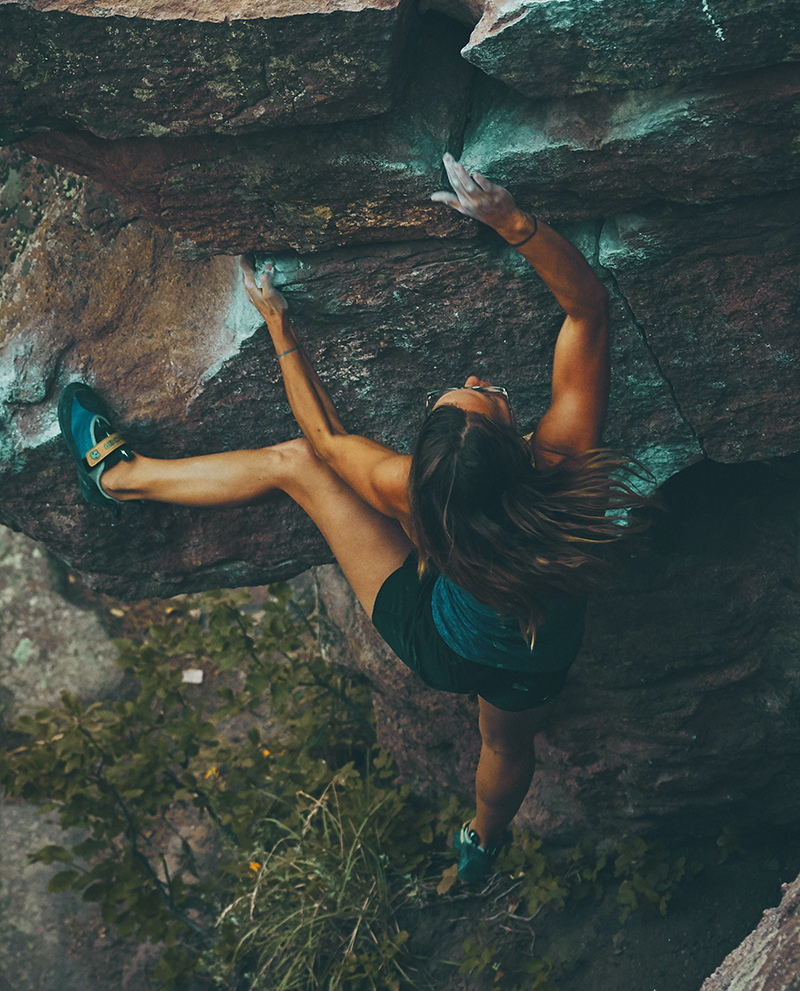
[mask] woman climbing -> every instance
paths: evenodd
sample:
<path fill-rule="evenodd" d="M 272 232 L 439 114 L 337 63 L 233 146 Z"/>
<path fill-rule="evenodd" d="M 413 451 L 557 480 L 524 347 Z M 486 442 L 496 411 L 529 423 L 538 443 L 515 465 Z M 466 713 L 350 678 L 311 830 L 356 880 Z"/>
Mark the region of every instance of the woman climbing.
<path fill-rule="evenodd" d="M 476 173 L 471 175 L 448 154 L 443 161 L 454 192 L 437 192 L 431 198 L 494 228 L 533 265 L 566 313 L 555 347 L 551 405 L 530 437 L 519 434 L 506 391 L 471 375 L 462 387 L 445 387 L 428 394 L 427 415 L 411 456 L 401 455 L 372 440 L 348 433 L 293 331 L 283 297 L 243 259 L 243 282 L 250 300 L 266 321 L 282 370 L 288 401 L 305 438 L 261 449 L 227 452 L 176 460 L 157 460 L 134 454 L 112 427 L 106 407 L 88 386 L 76 382 L 66 388 L 59 403 L 60 426 L 78 467 L 81 490 L 90 503 L 116 508 L 118 502 L 143 499 L 189 506 L 237 507 L 280 489 L 297 502 L 317 524 L 368 616 L 397 655 L 430 686 L 445 691 L 478 695 L 482 746 L 476 777 L 477 814 L 455 836 L 460 878 L 474 884 L 489 874 L 508 826 L 528 792 L 534 769 L 534 738 L 540 726 L 540 707 L 560 691 L 582 640 L 585 593 L 601 586 L 608 573 L 607 547 L 626 531 L 624 515 L 607 511 L 637 500 L 612 474 L 625 464 L 598 448 L 607 403 L 609 375 L 606 291 L 580 253 L 550 227 L 517 208 L 509 192 Z"/>

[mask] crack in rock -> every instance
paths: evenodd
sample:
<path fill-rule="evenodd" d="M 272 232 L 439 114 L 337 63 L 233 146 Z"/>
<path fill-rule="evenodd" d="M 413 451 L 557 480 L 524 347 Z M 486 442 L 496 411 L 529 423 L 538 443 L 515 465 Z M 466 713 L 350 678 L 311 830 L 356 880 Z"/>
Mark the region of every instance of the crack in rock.
<path fill-rule="evenodd" d="M 636 329 L 648 353 L 651 357 L 659 374 L 667 388 L 679 417 L 691 433 L 704 457 L 708 457 L 701 437 L 685 413 L 677 396 L 674 386 L 665 372 L 659 358 L 647 337 L 645 330 L 637 318 L 627 298 L 621 289 L 618 281 L 612 271 L 607 268 L 602 268 L 603 275 L 608 280 L 616 299 L 620 304 L 631 325 Z"/>

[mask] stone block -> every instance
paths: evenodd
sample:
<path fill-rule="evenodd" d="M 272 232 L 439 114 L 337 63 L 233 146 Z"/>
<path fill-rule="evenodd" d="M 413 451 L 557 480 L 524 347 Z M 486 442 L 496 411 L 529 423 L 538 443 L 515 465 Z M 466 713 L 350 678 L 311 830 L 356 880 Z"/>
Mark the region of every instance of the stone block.
<path fill-rule="evenodd" d="M 409 4 L 399 0 L 279 0 L 266 6 L 247 0 L 229 3 L 212 0 L 194 4 L 174 0 L 111 0 L 101 6 L 82 0 L 4 0 L 0 5 L 0 141 L 8 142 L 42 129 L 85 130 L 104 138 L 215 133 L 238 134 L 273 126 L 354 119 L 386 112 L 391 103 L 393 86 L 401 63 Z"/>
<path fill-rule="evenodd" d="M 645 0 L 633 6 L 625 0 L 490 0 L 464 51 L 464 57 L 486 73 L 531 98 L 552 97 L 595 91 L 610 92 L 626 89 L 643 89 L 671 83 L 682 85 L 708 81 L 715 76 L 746 71 L 786 61 L 797 61 L 800 50 L 800 25 L 794 0 L 675 0 L 667 5 L 660 0 Z"/>
<path fill-rule="evenodd" d="M 187 254 L 234 253 L 245 251 L 315 250 L 356 243 L 397 241 L 430 236 L 475 236 L 475 224 L 428 201 L 431 193 L 443 182 L 442 154 L 458 143 L 468 109 L 471 68 L 459 58 L 458 49 L 466 34 L 461 27 L 431 14 L 415 30 L 409 44 L 409 63 L 413 67 L 392 112 L 370 120 L 324 125 L 274 128 L 268 132 L 235 138 L 219 136 L 105 141 L 85 133 L 42 133 L 27 140 L 22 146 L 30 153 L 91 177 L 135 207 L 137 214 L 171 230 Z"/>
<path fill-rule="evenodd" d="M 467 168 L 477 170 L 513 190 L 519 202 L 545 218 L 576 219 L 613 215 L 656 202 L 703 204 L 790 190 L 800 182 L 800 148 L 795 138 L 800 128 L 800 65 L 787 65 L 715 81 L 704 87 L 674 86 L 546 100 L 528 100 L 499 83 L 484 80 L 474 87 L 473 112 L 464 137 L 462 158 Z"/>

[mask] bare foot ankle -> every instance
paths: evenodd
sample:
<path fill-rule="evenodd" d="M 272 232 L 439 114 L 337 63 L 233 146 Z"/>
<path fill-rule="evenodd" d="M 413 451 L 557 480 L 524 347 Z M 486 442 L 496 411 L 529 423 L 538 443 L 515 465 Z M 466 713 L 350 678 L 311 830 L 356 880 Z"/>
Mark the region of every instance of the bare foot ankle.
<path fill-rule="evenodd" d="M 134 454 L 133 460 L 129 461 L 122 460 L 111 467 L 104 470 L 99 480 L 100 486 L 107 495 L 119 501 L 125 501 L 135 499 L 139 497 L 136 492 L 131 490 L 131 479 L 130 470 L 135 463 L 136 455 Z"/>

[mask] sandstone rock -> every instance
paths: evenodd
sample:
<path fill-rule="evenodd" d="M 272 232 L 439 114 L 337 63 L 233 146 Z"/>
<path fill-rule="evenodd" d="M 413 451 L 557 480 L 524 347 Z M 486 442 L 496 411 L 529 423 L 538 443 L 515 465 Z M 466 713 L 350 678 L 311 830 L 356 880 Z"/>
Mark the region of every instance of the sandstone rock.
<path fill-rule="evenodd" d="M 65 382 L 83 376 L 106 396 L 135 442 L 152 453 L 168 455 L 270 443 L 296 435 L 287 405 L 280 402 L 276 367 L 268 351 L 221 386 L 217 374 L 227 358 L 235 357 L 263 324 L 242 294 L 234 259 L 222 258 L 190 265 L 176 257 L 167 236 L 116 211 L 110 198 L 97 188 L 69 181 L 61 172 L 37 179 L 49 188 L 49 203 L 18 204 L 33 231 L 20 223 L 6 227 L 7 260 L 0 350 L 0 446 L 4 455 L 1 519 L 44 540 L 63 558 L 98 576 L 96 582 L 141 598 L 150 592 L 170 595 L 186 586 L 178 575 L 189 560 L 207 573 L 213 586 L 247 585 L 250 572 L 237 553 L 265 539 L 275 562 L 271 575 L 288 577 L 320 559 L 329 559 L 321 539 L 304 516 L 285 501 L 275 506 L 229 511 L 216 515 L 149 506 L 147 523 L 136 506 L 116 527 L 109 514 L 86 507 L 77 493 L 73 467 L 58 435 L 54 402 Z M 246 411 L 241 402 L 242 376 L 267 397 Z M 31 163 L 17 157 L 7 166 L 21 184 Z M 217 404 L 231 413 L 230 423 L 208 413 Z M 176 535 L 181 546 L 177 559 L 164 549 Z M 132 582 L 122 577 L 126 561 L 141 575 Z M 186 413 L 200 393 L 202 411 Z M 258 521 L 265 512 L 272 523 L 261 528 Z M 295 540 L 297 525 L 305 536 Z M 274 411 L 265 420 L 264 407 Z"/>
<path fill-rule="evenodd" d="M 607 221 L 600 236 L 599 263 L 613 272 L 619 290 L 628 302 L 661 370 L 674 392 L 675 403 L 708 457 L 721 461 L 736 462 L 788 455 L 798 450 L 800 397 L 797 387 L 800 352 L 797 335 L 786 316 L 800 310 L 796 276 L 800 247 L 790 232 L 800 214 L 800 198 L 794 193 L 693 210 L 659 207 Z M 782 413 L 773 415 L 773 396 L 781 396 Z"/>
<path fill-rule="evenodd" d="M 160 136 L 219 132 L 233 134 L 275 125 L 352 119 L 381 113 L 388 109 L 403 47 L 407 7 L 398 0 L 322 0 L 310 3 L 284 0 L 266 6 L 249 1 L 189 3 L 170 0 L 115 0 L 100 7 L 85 0 L 5 0 L 0 7 L 0 139 L 7 142 L 41 129 L 83 129 L 101 137 Z"/>
<path fill-rule="evenodd" d="M 800 876 L 793 883 L 783 885 L 785 893 L 778 907 L 767 910 L 757 929 L 746 938 L 741 945 L 728 955 L 722 965 L 703 983 L 701 991 L 795 991 L 800 985 L 800 917 L 797 912 L 800 905 Z"/>
<path fill-rule="evenodd" d="M 187 253 L 297 250 L 310 251 L 353 243 L 398 241 L 431 236 L 475 236 L 475 224 L 430 202 L 430 193 L 442 183 L 441 156 L 456 143 L 467 111 L 471 68 L 457 56 L 464 31 L 441 18 L 428 18 L 435 31 L 415 31 L 408 55 L 414 69 L 394 110 L 377 119 L 336 125 L 275 128 L 260 134 L 233 139 L 219 136 L 105 141 L 84 133 L 44 133 L 28 139 L 22 146 L 31 153 L 90 176 L 136 207 L 137 215 L 171 228 Z"/>
<path fill-rule="evenodd" d="M 705 87 L 664 86 L 646 91 L 600 92 L 578 97 L 530 101 L 503 85 L 480 77 L 474 89 L 473 112 L 465 133 L 462 157 L 464 163 L 514 190 L 516 196 L 544 217 L 571 219 L 610 216 L 656 202 L 699 204 L 733 200 L 744 195 L 765 195 L 795 188 L 800 178 L 800 151 L 795 140 L 800 124 L 800 66 L 786 65 L 714 81 Z"/>
<path fill-rule="evenodd" d="M 652 551 L 635 559 L 619 588 L 590 602 L 585 643 L 563 695 L 550 706 L 548 728 L 537 738 L 538 768 L 520 816 L 537 834 L 566 845 L 589 833 L 609 837 L 654 830 L 674 836 L 718 834 L 722 824 L 735 824 L 743 831 L 759 831 L 765 823 L 788 827 L 800 817 L 800 793 L 794 772 L 800 749 L 800 639 L 798 635 L 800 574 L 795 547 L 798 483 L 762 466 L 720 466 L 707 462 L 685 471 L 662 489 L 672 517 L 656 529 Z M 376 635 L 341 578 L 331 569 L 318 569 L 318 584 L 325 622 L 323 640 L 327 655 L 363 671 L 373 684 L 380 739 L 397 758 L 403 775 L 423 790 L 454 788 L 470 803 L 479 741 L 475 699 L 431 692 L 400 665 Z"/>
<path fill-rule="evenodd" d="M 701 3 L 679 0 L 666 5 L 658 0 L 649 0 L 633 6 L 625 0 L 534 0 L 490 0 L 463 53 L 466 59 L 531 98 L 569 95 L 598 90 L 643 89 L 668 83 L 695 83 L 717 75 L 741 72 L 785 61 L 797 61 L 799 27 L 793 0 L 770 0 L 760 3 L 750 0 L 705 0 Z"/>

